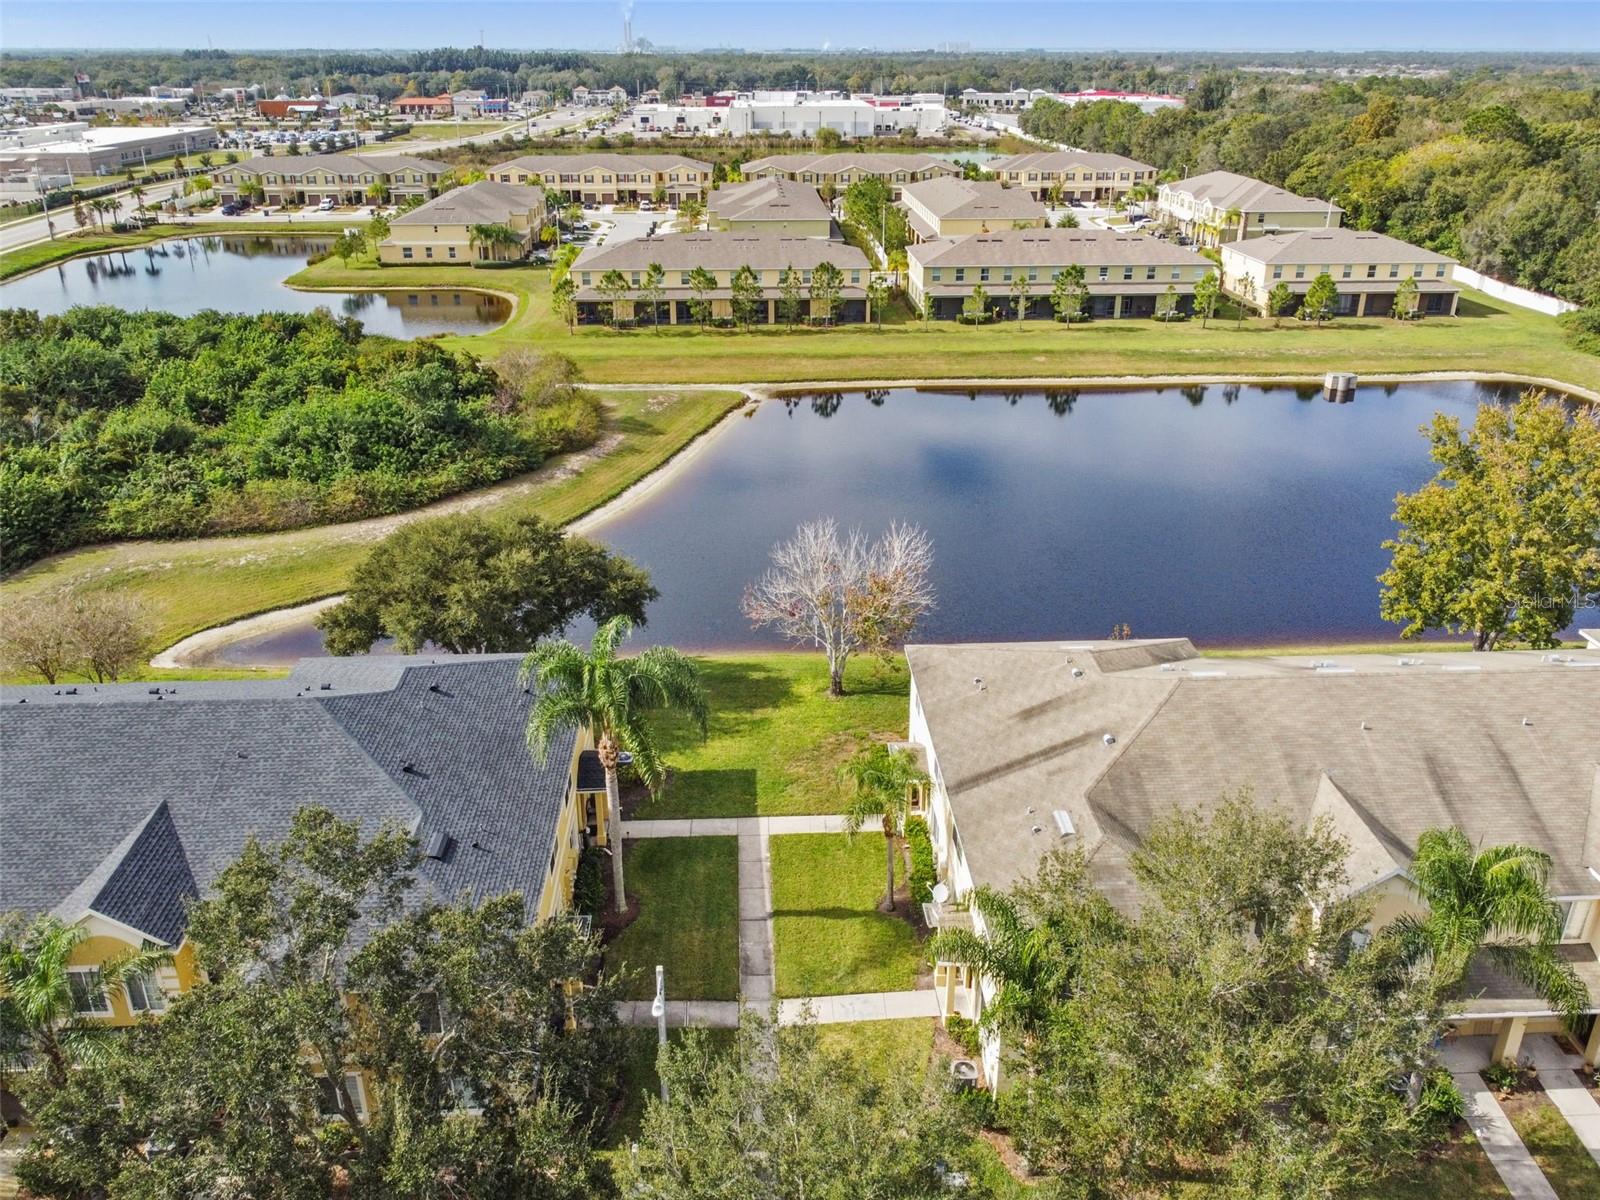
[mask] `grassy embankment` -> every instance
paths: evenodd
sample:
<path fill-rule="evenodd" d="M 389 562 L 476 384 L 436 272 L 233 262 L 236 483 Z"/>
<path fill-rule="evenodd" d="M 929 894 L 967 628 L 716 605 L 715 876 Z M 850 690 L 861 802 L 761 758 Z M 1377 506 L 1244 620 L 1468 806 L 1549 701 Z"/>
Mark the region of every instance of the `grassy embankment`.
<path fill-rule="evenodd" d="M 338 234 L 348 222 L 328 222 L 307 219 L 299 222 L 266 222 L 232 223 L 204 222 L 188 225 L 161 224 L 123 234 L 81 230 L 59 236 L 55 240 L 31 244 L 0 255 L 0 281 L 69 259 L 103 252 L 138 248 L 171 238 L 225 234 L 242 235 L 285 235 Z M 5 304 L 0 293 L 0 307 Z"/>
<path fill-rule="evenodd" d="M 197 631 L 244 617 L 338 593 L 367 549 L 404 515 L 286 532 L 165 542 L 119 542 L 60 554 L 36 563 L 0 584 L 0 604 L 16 602 L 42 590 L 63 586 L 118 589 L 140 597 L 151 607 L 156 645 L 165 647 Z M 600 450 L 553 460 L 531 475 L 472 494 L 468 502 L 476 512 L 534 513 L 562 525 L 609 500 L 665 462 L 742 400 L 737 392 L 669 392 L 609 393 Z M 458 498 L 439 501 L 422 513 L 457 506 Z"/>
<path fill-rule="evenodd" d="M 1273 375 L 1319 376 L 1329 370 L 1351 370 L 1363 375 L 1458 371 L 1549 377 L 1600 392 L 1600 358 L 1569 348 L 1555 320 L 1466 290 L 1459 316 L 1406 323 L 1383 319 L 1338 319 L 1319 329 L 1292 320 L 1214 320 L 1204 329 L 1198 322 L 1100 321 L 1068 328 L 1048 321 L 1004 322 L 976 328 L 945 322 L 920 323 L 898 305 L 883 327 L 854 325 L 830 329 L 757 328 L 746 332 L 668 326 L 620 331 L 586 326 L 571 334 L 550 310 L 548 269 L 525 267 L 481 271 L 468 267 L 390 267 L 329 260 L 291 276 L 291 286 L 337 288 L 472 286 L 515 294 L 519 300 L 513 319 L 494 331 L 458 340 L 486 357 L 531 340 L 571 355 L 594 382 L 784 382 L 898 378 L 1005 378 L 1168 375 L 1211 375 L 1243 379 Z"/>

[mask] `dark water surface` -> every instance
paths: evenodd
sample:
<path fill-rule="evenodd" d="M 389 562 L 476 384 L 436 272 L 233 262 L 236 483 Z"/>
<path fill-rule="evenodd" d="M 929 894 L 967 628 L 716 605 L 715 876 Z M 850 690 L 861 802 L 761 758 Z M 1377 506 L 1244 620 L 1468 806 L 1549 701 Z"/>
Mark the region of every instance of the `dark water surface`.
<path fill-rule="evenodd" d="M 187 317 L 210 308 L 226 312 L 310 312 L 318 308 L 359 319 L 367 332 L 408 339 L 439 333 L 480 333 L 507 320 L 512 306 L 501 297 L 467 290 L 392 290 L 350 293 L 296 291 L 283 285 L 284 279 L 302 269 L 309 254 L 327 247 L 328 238 L 272 237 L 243 233 L 172 239 L 147 246 L 70 260 L 0 285 L 0 307 L 28 308 L 53 315 L 78 305 L 110 305 L 129 310 L 163 310 Z"/>
<path fill-rule="evenodd" d="M 1353 403 L 1329 404 L 1318 389 L 1221 386 L 1126 391 L 953 393 L 915 390 L 838 394 L 766 403 L 722 431 L 680 476 L 591 535 L 647 567 L 662 594 L 636 642 L 665 641 L 690 650 L 778 645 L 769 632 L 752 630 L 738 610 L 741 593 L 766 567 L 771 546 L 806 520 L 828 516 L 876 535 L 893 520 L 918 522 L 934 540 L 937 607 L 917 631 L 919 641 L 1103 637 L 1123 623 L 1137 636 L 1189 635 L 1203 646 L 1388 639 L 1398 630 L 1379 619 L 1377 574 L 1386 567 L 1394 496 L 1422 485 L 1433 473 L 1420 427 L 1441 409 L 1471 422 L 1477 402 L 1513 399 L 1514 392 L 1465 382 L 1359 388 Z M 321 651 L 317 631 L 305 627 L 229 648 L 232 661 L 285 661 Z"/>

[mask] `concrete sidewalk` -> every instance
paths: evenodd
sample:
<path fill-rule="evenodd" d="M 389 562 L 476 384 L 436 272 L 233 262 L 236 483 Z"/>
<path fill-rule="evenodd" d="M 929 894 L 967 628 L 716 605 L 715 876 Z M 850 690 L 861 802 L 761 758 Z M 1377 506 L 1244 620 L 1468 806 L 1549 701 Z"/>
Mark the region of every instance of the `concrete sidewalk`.
<path fill-rule="evenodd" d="M 718 817 L 656 820 L 626 820 L 622 822 L 622 837 L 644 839 L 710 836 L 767 836 L 804 833 L 844 833 L 844 816 L 836 814 L 825 815 Z"/>
<path fill-rule="evenodd" d="M 1482 1148 L 1515 1200 L 1560 1200 L 1480 1075 L 1475 1072 L 1457 1071 L 1451 1073 L 1465 1100 L 1465 1117 Z"/>
<path fill-rule="evenodd" d="M 1524 1040 L 1525 1055 L 1537 1070 L 1540 1083 L 1548 1097 L 1561 1113 L 1591 1156 L 1600 1165 L 1600 1105 L 1572 1068 L 1575 1063 L 1581 1065 L 1582 1057 L 1564 1052 L 1549 1035 L 1531 1035 Z"/>
<path fill-rule="evenodd" d="M 779 1001 L 779 1022 L 786 1025 L 800 1023 L 808 1005 L 816 1024 L 839 1024 L 865 1021 L 932 1018 L 938 1015 L 936 996 L 932 989 L 789 999 Z M 665 1006 L 668 1027 L 732 1028 L 737 1026 L 741 1001 L 669 1000 Z M 627 1026 L 650 1027 L 656 1023 L 649 1000 L 620 1001 L 617 1007 L 619 1020 Z M 745 1004 L 764 1012 L 769 1001 L 746 1000 Z"/>

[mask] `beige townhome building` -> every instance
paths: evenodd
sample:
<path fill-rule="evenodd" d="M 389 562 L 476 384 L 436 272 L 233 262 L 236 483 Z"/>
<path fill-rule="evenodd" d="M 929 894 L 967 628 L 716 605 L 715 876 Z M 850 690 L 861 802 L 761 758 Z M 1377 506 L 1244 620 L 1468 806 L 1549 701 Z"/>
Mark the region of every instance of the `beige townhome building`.
<path fill-rule="evenodd" d="M 526 256 L 538 238 L 546 217 L 544 194 L 541 188 L 485 180 L 452 190 L 390 220 L 390 234 L 378 245 L 380 262 L 416 264 L 492 261 L 515 261 Z M 511 233 L 502 241 L 486 236 L 485 227 L 499 227 Z"/>
<path fill-rule="evenodd" d="M 1156 211 L 1184 234 L 1207 246 L 1309 228 L 1337 227 L 1341 225 L 1344 211 L 1332 202 L 1300 196 L 1275 185 L 1227 171 L 1213 171 L 1160 186 Z"/>
<path fill-rule="evenodd" d="M 905 184 L 936 178 L 960 176 L 961 170 L 950 161 L 924 154 L 842 152 L 816 155 L 803 154 L 775 155 L 747 161 L 740 170 L 746 180 L 780 178 L 821 187 L 831 187 L 836 194 L 842 194 L 850 183 L 863 179 L 880 179 L 890 186 L 891 199 L 898 200 Z"/>
<path fill-rule="evenodd" d="M 549 192 L 567 201 L 589 204 L 633 203 L 661 198 L 674 208 L 686 199 L 704 200 L 711 187 L 711 165 L 674 154 L 577 153 L 522 156 L 491 168 L 487 174 L 499 183 L 540 184 Z"/>
<path fill-rule="evenodd" d="M 1039 228 L 933 239 L 908 247 L 907 295 L 919 309 L 928 305 L 933 319 L 959 318 L 967 298 L 982 286 L 997 317 L 1016 317 L 1019 283 L 1027 286 L 1025 318 L 1052 317 L 1051 295 L 1056 273 L 1071 265 L 1083 266 L 1087 295 L 1085 315 L 1098 318 L 1154 317 L 1159 299 L 1171 288 L 1176 290 L 1179 312 L 1192 312 L 1194 283 L 1212 269 L 1210 261 L 1192 251 L 1159 239 L 1107 230 Z"/>
<path fill-rule="evenodd" d="M 451 170 L 447 164 L 401 155 L 325 155 L 260 157 L 222 166 L 212 172 L 213 186 L 221 202 L 240 200 L 248 183 L 259 183 L 265 193 L 266 205 L 308 205 L 330 198 L 342 205 L 371 204 L 368 193 L 375 185 L 384 188 L 389 203 L 413 197 L 433 197 L 443 176 Z"/>
<path fill-rule="evenodd" d="M 1220 249 L 1223 286 L 1234 295 L 1246 296 L 1265 314 L 1269 294 L 1273 288 L 1286 284 L 1296 295 L 1303 295 L 1314 279 L 1325 271 L 1334 280 L 1338 293 L 1333 313 L 1348 316 L 1383 316 L 1392 314 L 1396 291 L 1403 280 L 1412 279 L 1417 289 L 1416 315 L 1455 315 L 1460 290 L 1453 277 L 1455 259 L 1380 233 L 1340 228 L 1268 236 L 1224 244 Z"/>
<path fill-rule="evenodd" d="M 1019 226 L 1044 227 L 1048 222 L 1048 214 L 1043 204 L 1023 190 L 1005 187 L 996 181 L 976 181 L 947 177 L 909 184 L 903 188 L 900 203 L 905 210 L 914 240 L 920 241 L 937 238 L 1008 230 Z"/>
<path fill-rule="evenodd" d="M 911 673 L 909 743 L 932 780 L 919 802 L 929 823 L 940 886 L 925 913 L 935 928 L 966 927 L 983 936 L 983 920 L 960 903 L 979 885 L 1005 889 L 1033 873 L 1044 853 L 1056 847 L 1083 852 L 1095 884 L 1116 907 L 1132 912 L 1141 901 L 1130 858 L 1153 827 L 1174 813 L 1207 814 L 1228 794 L 1247 787 L 1256 801 L 1308 827 L 1323 818 L 1349 843 L 1349 891 L 1372 902 L 1371 929 L 1422 909 L 1407 875 L 1421 833 L 1456 826 L 1475 844 L 1525 843 L 1551 855 L 1550 887 L 1564 914 L 1563 951 L 1600 1007 L 1600 652 L 1440 652 L 1406 659 L 1381 656 L 1206 658 L 1186 639 L 1163 640 L 910 646 L 906 652 Z M 1559 1031 L 1562 1020 L 1525 985 L 1478 963 L 1449 1015 L 1459 1036 L 1488 1036 L 1496 1059 L 1515 1058 L 1525 1033 Z M 994 998 L 993 983 L 952 962 L 939 962 L 933 977 L 941 1013 L 977 1019 Z M 1001 1042 L 991 1035 L 983 1042 L 983 1071 L 992 1086 L 1002 1082 Z M 1599 1020 L 1586 1033 L 1586 1061 L 1600 1059 Z"/>
<path fill-rule="evenodd" d="M 664 268 L 663 291 L 653 318 L 663 324 L 694 323 L 691 301 L 709 301 L 711 319 L 723 323 L 733 319 L 732 288 L 734 275 L 747 266 L 755 273 L 762 293 L 755 324 L 781 324 L 782 274 L 792 269 L 799 279 L 806 318 L 820 318 L 824 312 L 809 294 L 815 271 L 826 262 L 842 272 L 842 286 L 834 321 L 860 322 L 871 318 L 866 289 L 871 269 L 862 251 L 841 241 L 763 233 L 695 232 L 633 240 L 585 251 L 572 266 L 580 323 L 598 323 L 606 320 L 613 300 L 599 286 L 607 273 L 616 270 L 631 291 L 616 300 L 616 320 L 651 321 L 647 305 L 637 294 L 653 263 Z M 709 273 L 713 287 L 699 293 L 693 285 L 697 268 Z"/>
<path fill-rule="evenodd" d="M 1023 154 L 996 162 L 991 167 L 992 172 L 1009 186 L 1024 189 L 1037 200 L 1049 199 L 1058 188 L 1062 201 L 1105 202 L 1124 197 L 1135 188 L 1153 185 L 1157 177 L 1157 168 L 1120 155 L 1079 151 L 1049 151 Z"/>
<path fill-rule="evenodd" d="M 830 237 L 833 233 L 832 209 L 820 196 L 815 187 L 778 178 L 770 178 L 739 184 L 725 184 L 713 192 L 707 205 L 708 215 L 715 228 L 724 230 L 771 233 L 805 237 Z"/>

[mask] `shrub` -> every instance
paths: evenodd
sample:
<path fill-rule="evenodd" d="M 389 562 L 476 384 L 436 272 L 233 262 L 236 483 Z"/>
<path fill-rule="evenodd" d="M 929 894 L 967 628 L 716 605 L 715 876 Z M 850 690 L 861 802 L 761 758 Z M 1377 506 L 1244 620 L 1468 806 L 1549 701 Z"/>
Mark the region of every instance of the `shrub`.
<path fill-rule="evenodd" d="M 1521 1081 L 1521 1072 L 1517 1067 L 1503 1063 L 1494 1063 L 1484 1069 L 1481 1074 L 1486 1083 L 1493 1089 L 1501 1091 L 1510 1091 L 1515 1089 Z"/>
<path fill-rule="evenodd" d="M 968 1057 L 976 1059 L 981 1055 L 981 1041 L 977 1024 L 958 1014 L 950 1014 L 946 1020 L 946 1032 L 962 1049 Z"/>
<path fill-rule="evenodd" d="M 605 904 L 605 888 L 604 853 L 600 848 L 592 846 L 585 849 L 580 856 L 577 864 L 573 892 L 573 906 L 576 911 L 594 918 L 599 916 Z"/>
<path fill-rule="evenodd" d="M 922 817 L 912 816 L 906 821 L 905 830 L 911 861 L 909 887 L 913 902 L 920 904 L 931 902 L 936 876 L 933 849 L 926 821 Z"/>
<path fill-rule="evenodd" d="M 1441 1069 L 1434 1069 L 1425 1080 L 1414 1116 L 1418 1126 L 1426 1135 L 1435 1139 L 1443 1139 L 1455 1124 L 1463 1118 L 1465 1111 L 1464 1098 L 1449 1074 Z"/>
<path fill-rule="evenodd" d="M 1577 349 L 1592 354 L 1600 355 L 1600 305 L 1594 305 L 1563 314 L 1558 319 L 1565 332 L 1568 342 Z"/>

